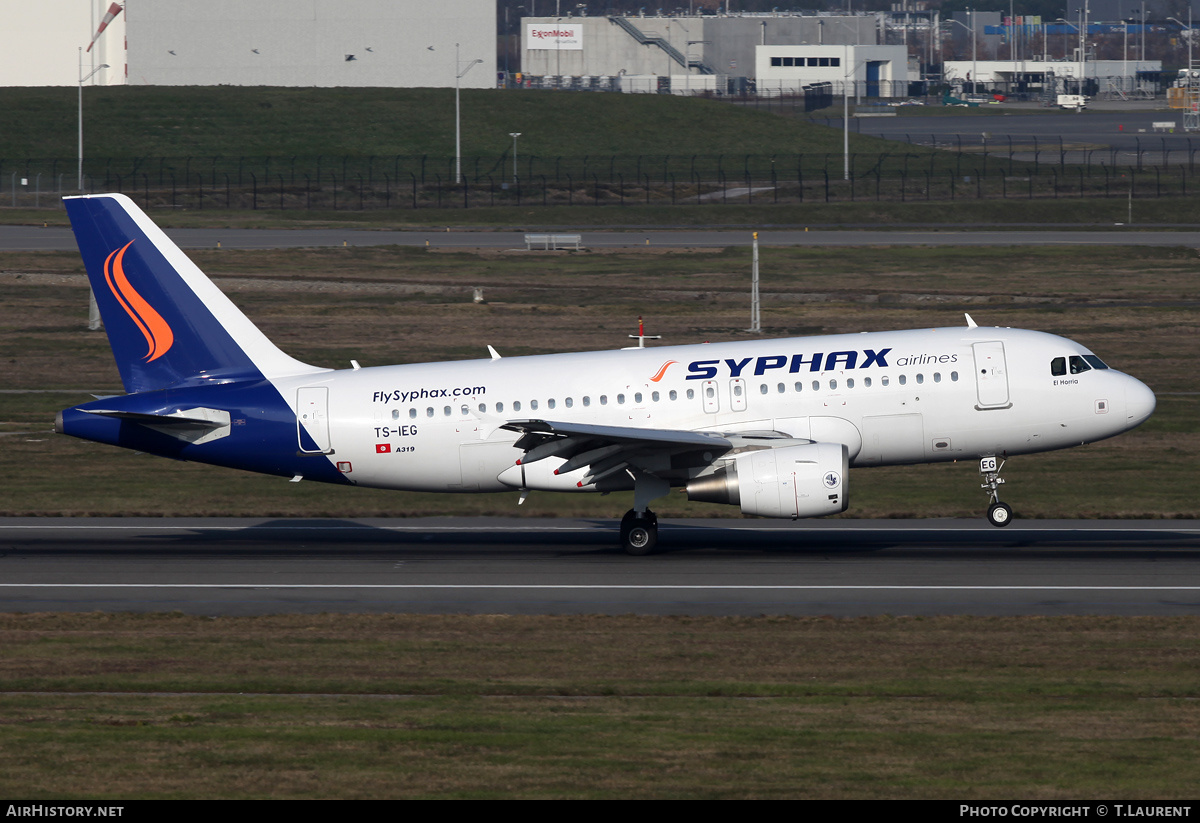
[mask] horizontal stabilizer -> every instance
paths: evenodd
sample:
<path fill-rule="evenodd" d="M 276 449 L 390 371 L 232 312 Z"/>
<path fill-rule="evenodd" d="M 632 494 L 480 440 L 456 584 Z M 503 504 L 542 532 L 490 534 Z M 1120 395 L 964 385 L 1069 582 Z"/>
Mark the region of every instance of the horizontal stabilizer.
<path fill-rule="evenodd" d="M 141 425 L 163 434 L 194 444 L 201 444 L 228 436 L 230 432 L 230 415 L 228 411 L 208 408 L 194 408 L 165 414 L 148 413 L 117 410 L 93 409 L 78 409 L 88 414 L 127 421 Z"/>

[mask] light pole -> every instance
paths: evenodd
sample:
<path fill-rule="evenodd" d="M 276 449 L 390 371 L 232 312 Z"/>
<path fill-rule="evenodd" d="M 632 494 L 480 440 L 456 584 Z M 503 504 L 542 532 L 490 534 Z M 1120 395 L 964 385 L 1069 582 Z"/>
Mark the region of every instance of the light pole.
<path fill-rule="evenodd" d="M 82 103 L 82 92 L 83 84 L 100 70 L 109 68 L 109 64 L 102 64 L 83 77 L 82 73 L 83 69 L 82 58 L 83 49 L 79 46 L 79 70 L 80 74 L 78 88 L 78 186 L 80 194 L 84 193 L 83 175 L 82 171 L 83 159 L 83 126 Z"/>
<path fill-rule="evenodd" d="M 848 67 L 843 78 L 844 116 L 844 137 L 843 141 L 844 155 L 844 181 L 850 179 L 849 126 L 848 103 L 850 94 L 849 89 L 850 79 L 861 65 L 868 61 L 864 59 L 852 65 L 849 59 L 849 46 L 844 44 L 844 65 Z"/>
<path fill-rule="evenodd" d="M 482 59 L 476 59 L 469 63 L 465 69 L 458 70 L 460 66 L 459 53 L 459 43 L 455 43 L 455 69 L 456 73 L 455 94 L 455 139 L 456 145 L 455 168 L 455 184 L 461 183 L 461 149 L 460 84 L 461 79 L 475 64 L 482 63 Z"/>
<path fill-rule="evenodd" d="M 510 133 L 510 135 L 513 139 L 513 181 L 515 185 L 518 180 L 517 142 L 517 138 L 522 134 L 518 132 L 516 133 Z"/>
<path fill-rule="evenodd" d="M 1186 24 L 1174 17 L 1167 18 L 1186 28 L 1188 33 L 1188 68 L 1190 73 L 1192 66 L 1192 26 L 1190 22 Z M 1190 10 L 1189 10 L 1189 21 L 1191 17 Z"/>
<path fill-rule="evenodd" d="M 975 83 L 977 79 L 977 54 L 976 47 L 977 43 L 973 26 L 974 20 L 972 11 L 968 9 L 972 25 L 970 26 L 954 19 L 948 19 L 944 22 L 959 25 L 971 32 L 972 38 L 973 69 L 971 74 L 972 78 L 972 85 L 971 92 L 975 91 Z"/>

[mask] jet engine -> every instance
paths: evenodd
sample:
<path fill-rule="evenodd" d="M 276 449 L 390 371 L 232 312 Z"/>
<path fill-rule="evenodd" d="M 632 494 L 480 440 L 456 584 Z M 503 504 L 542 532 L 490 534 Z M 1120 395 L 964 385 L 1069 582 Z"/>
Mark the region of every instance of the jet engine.
<path fill-rule="evenodd" d="M 848 505 L 847 489 L 849 460 L 847 448 L 844 444 L 820 442 L 747 452 L 736 456 L 717 472 L 693 479 L 686 485 L 688 499 L 739 505 L 743 513 L 763 516 L 793 518 L 824 516 L 844 512 Z"/>

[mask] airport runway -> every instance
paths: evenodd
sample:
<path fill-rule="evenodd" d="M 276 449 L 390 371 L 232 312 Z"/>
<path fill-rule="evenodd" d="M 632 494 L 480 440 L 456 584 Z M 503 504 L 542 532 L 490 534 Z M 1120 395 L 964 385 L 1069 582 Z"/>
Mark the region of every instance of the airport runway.
<path fill-rule="evenodd" d="M 1193 149 L 1200 149 L 1200 135 L 1187 133 L 1181 128 L 1183 114 L 1180 110 L 1135 108 L 1111 109 L 1084 113 L 1040 108 L 1032 110 L 1001 104 L 986 106 L 987 113 L 961 117 L 867 117 L 854 119 L 850 128 L 859 133 L 941 149 L 978 148 L 986 140 L 996 159 L 1005 158 L 1009 138 L 1020 147 L 1017 154 L 1024 159 L 1033 140 L 1037 140 L 1045 158 L 1052 156 L 1056 159 L 1060 143 L 1068 147 L 1108 148 L 1116 151 L 1118 164 L 1136 162 L 1137 151 L 1149 152 L 1159 160 L 1165 151 L 1174 164 L 1194 163 Z M 843 122 L 839 115 L 824 120 L 830 128 L 842 129 Z M 1155 123 L 1172 122 L 1175 126 L 1173 131 L 1155 130 Z M 1103 151 L 1095 155 L 1096 162 L 1110 159 Z"/>
<path fill-rule="evenodd" d="M 1120 227 L 1090 230 L 1040 230 L 1036 227 L 1011 227 L 1006 231 L 937 229 L 851 230 L 760 230 L 760 246 L 1002 246 L 1101 245 L 1176 246 L 1200 248 L 1200 231 L 1186 230 L 1166 231 Z M 523 231 L 414 230 L 396 231 L 347 230 L 169 229 L 166 233 L 183 249 L 247 249 L 314 248 L 391 245 L 444 248 L 526 249 Z M 589 249 L 664 247 L 671 248 L 721 248 L 752 243 L 751 229 L 667 229 L 663 230 L 582 230 L 582 245 Z M 78 251 L 72 232 L 64 227 L 0 226 L 0 251 Z"/>
<path fill-rule="evenodd" d="M 240 615 L 271 613 L 364 612 L 549 614 L 608 613 L 715 615 L 1027 614 L 1200 615 L 1200 521 L 1019 521 L 1006 529 L 994 529 L 980 520 L 862 521 L 664 520 L 660 526 L 661 553 L 645 558 L 627 557 L 616 548 L 615 521 L 554 519 L 224 520 L 30 518 L 0 520 L 0 612 L 115 611 Z"/>

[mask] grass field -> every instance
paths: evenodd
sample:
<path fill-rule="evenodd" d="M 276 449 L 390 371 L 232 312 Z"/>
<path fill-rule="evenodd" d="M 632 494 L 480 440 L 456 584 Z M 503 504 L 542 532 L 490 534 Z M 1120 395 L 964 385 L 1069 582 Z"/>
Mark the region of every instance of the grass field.
<path fill-rule="evenodd" d="M 1200 488 L 1193 470 L 1200 448 L 1200 386 L 1194 373 L 1177 365 L 1194 356 L 1197 321 L 1196 250 L 1105 247 L 1101 249 L 767 249 L 763 251 L 764 337 L 960 325 L 967 310 L 982 324 L 1036 328 L 1083 341 L 1115 367 L 1139 376 L 1161 395 L 1157 414 L 1140 429 L 1102 444 L 1009 461 L 1006 495 L 1021 517 L 1191 517 L 1199 515 Z M 454 253 L 398 248 L 353 248 L 303 251 L 203 251 L 192 255 L 286 351 L 306 361 L 333 367 L 482 357 L 490 343 L 506 356 L 624 346 L 639 314 L 668 344 L 746 338 L 748 249 L 703 251 L 657 250 L 599 254 Z M 627 496 L 535 494 L 518 510 L 515 495 L 427 495 L 325 487 L 152 458 L 50 434 L 54 411 L 120 387 L 104 336 L 84 329 L 85 286 L 76 254 L 0 254 L 0 355 L 7 390 L 39 390 L 33 393 L 0 394 L 0 466 L 13 481 L 0 502 L 0 514 L 359 516 L 497 514 L 618 516 L 629 506 Z M 979 514 L 985 502 L 970 464 L 856 470 L 852 475 L 850 516 L 914 517 Z M 739 516 L 735 508 L 693 503 L 672 494 L 658 510 L 666 516 Z M 473 288 L 483 287 L 486 304 L 472 303 Z"/>
<path fill-rule="evenodd" d="M 175 615 L 0 615 L 0 794 L 30 799 L 243 798 L 716 798 L 1191 799 L 1200 740 L 1197 618 L 778 618 L 295 616 L 216 618 Z M 1159 392 L 1159 410 L 1142 428 L 1103 444 L 1010 461 L 1006 497 L 1023 517 L 1199 517 L 1200 387 L 1193 369 L 1198 324 L 1196 249 L 1103 248 L 763 250 L 764 336 L 962 324 L 964 309 L 984 324 L 1038 328 L 1076 338 Z M 210 251 L 192 255 L 271 338 L 300 359 L 332 366 L 482 357 L 490 343 L 506 355 L 624 346 L 640 313 L 667 344 L 747 337 L 749 252 L 746 248 L 541 255 L 354 248 L 304 251 Z M 50 434 L 54 411 L 120 388 L 104 335 L 86 332 L 86 285 L 75 253 L 0 253 L 0 515 L 85 514 L 335 516 L 464 513 L 617 516 L 630 506 L 626 496 L 536 494 L 518 511 L 514 495 L 437 496 L 329 488 L 147 457 Z M 907 517 L 981 514 L 984 501 L 973 464 L 854 471 L 850 515 Z M 674 494 L 659 511 L 666 516 L 738 515 L 728 507 L 685 503 Z"/>
<path fill-rule="evenodd" d="M 1011 618 L 756 618 L 285 616 L 252 619 L 117 615 L 0 615 L 0 672 L 8 692 L 0 704 L 0 794 L 28 799 L 241 798 L 717 798 L 1192 799 L 1200 738 L 1197 711 L 1197 619 Z"/>

